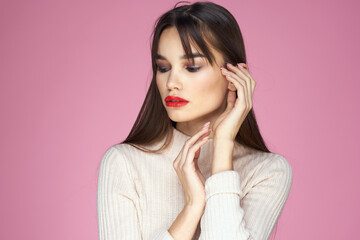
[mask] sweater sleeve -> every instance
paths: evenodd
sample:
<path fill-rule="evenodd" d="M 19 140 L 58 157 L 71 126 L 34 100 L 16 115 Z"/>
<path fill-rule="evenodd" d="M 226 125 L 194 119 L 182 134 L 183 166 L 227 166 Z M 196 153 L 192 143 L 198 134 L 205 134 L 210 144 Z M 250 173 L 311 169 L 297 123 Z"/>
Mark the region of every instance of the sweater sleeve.
<path fill-rule="evenodd" d="M 279 155 L 275 158 L 269 159 L 258 174 L 255 176 L 256 180 L 248 193 L 242 199 L 243 193 L 239 185 L 241 180 L 237 171 L 226 171 L 214 174 L 207 179 L 205 183 L 206 199 L 206 206 L 201 221 L 201 234 L 199 239 L 221 239 L 260 240 L 269 239 L 272 231 L 281 213 L 291 188 L 292 180 L 292 170 L 285 158 Z"/>
<path fill-rule="evenodd" d="M 102 159 L 99 170 L 97 197 L 98 231 L 100 240 L 139 239 L 143 239 L 141 228 L 139 212 L 135 205 L 138 198 L 135 187 L 135 183 L 131 180 L 131 176 L 128 168 L 126 164 L 126 160 L 120 150 L 113 146 L 107 150 Z M 167 230 L 168 229 L 163 229 L 151 238 L 153 240 L 173 240 Z"/>

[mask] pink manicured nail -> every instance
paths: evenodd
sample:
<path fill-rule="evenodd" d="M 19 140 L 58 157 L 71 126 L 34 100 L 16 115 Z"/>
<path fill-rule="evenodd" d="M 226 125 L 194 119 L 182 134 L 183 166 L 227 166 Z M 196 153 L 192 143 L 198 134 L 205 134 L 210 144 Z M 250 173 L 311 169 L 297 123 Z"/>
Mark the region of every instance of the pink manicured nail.
<path fill-rule="evenodd" d="M 208 128 L 210 127 L 207 126 L 203 127 L 201 131 L 206 131 L 206 132 L 210 129 Z"/>
<path fill-rule="evenodd" d="M 209 127 L 209 122 L 207 123 L 205 123 L 202 128 L 202 130 L 203 130 Z"/>
<path fill-rule="evenodd" d="M 208 140 L 209 136 L 207 136 L 203 138 L 202 141 L 204 141 Z"/>
<path fill-rule="evenodd" d="M 241 63 L 237 64 L 240 68 L 245 68 L 240 64 Z"/>

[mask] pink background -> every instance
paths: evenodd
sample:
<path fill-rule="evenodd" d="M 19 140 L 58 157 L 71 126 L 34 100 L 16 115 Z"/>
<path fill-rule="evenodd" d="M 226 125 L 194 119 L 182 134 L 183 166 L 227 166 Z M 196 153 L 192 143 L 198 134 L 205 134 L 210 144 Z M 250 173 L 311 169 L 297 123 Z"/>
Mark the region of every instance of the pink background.
<path fill-rule="evenodd" d="M 97 223 L 96 200 L 98 169 L 102 156 L 108 147 L 121 141 L 127 136 L 143 101 L 151 78 L 149 38 L 156 18 L 173 6 L 176 1 L 49 1 L 45 0 L 23 1 L 1 0 L 0 5 L 0 99 L 1 118 L 0 131 L 1 222 L 0 239 L 88 239 L 97 240 Z M 359 239 L 360 191 L 360 158 L 359 66 L 360 60 L 359 1 L 304 1 L 216 1 L 227 8 L 237 18 L 244 37 L 250 70 L 257 84 L 254 96 L 254 108 L 262 134 L 271 150 L 286 157 L 293 169 L 293 182 L 292 189 L 277 228 L 276 239 Z"/>

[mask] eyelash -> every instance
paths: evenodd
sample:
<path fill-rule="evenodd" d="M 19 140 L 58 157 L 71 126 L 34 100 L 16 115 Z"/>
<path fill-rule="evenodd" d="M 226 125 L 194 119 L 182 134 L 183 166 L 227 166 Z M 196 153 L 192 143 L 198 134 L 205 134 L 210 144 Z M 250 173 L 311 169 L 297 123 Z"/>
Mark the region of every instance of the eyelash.
<path fill-rule="evenodd" d="M 187 67 L 186 69 L 190 72 L 196 72 L 200 70 L 200 67 Z M 158 66 L 157 69 L 159 72 L 164 73 L 169 70 L 166 68 L 162 68 Z"/>

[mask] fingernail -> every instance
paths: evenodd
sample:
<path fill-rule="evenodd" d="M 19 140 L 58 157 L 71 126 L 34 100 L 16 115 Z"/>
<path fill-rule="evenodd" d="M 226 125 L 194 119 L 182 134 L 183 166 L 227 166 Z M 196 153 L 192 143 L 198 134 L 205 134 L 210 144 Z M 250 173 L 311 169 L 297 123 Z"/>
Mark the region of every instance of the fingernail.
<path fill-rule="evenodd" d="M 204 124 L 202 128 L 202 130 L 203 130 L 209 127 L 210 123 L 211 122 L 208 122 Z"/>
<path fill-rule="evenodd" d="M 237 65 L 241 68 L 245 68 L 239 63 Z"/>
<path fill-rule="evenodd" d="M 209 136 L 207 136 L 202 139 L 204 141 L 208 140 Z"/>

